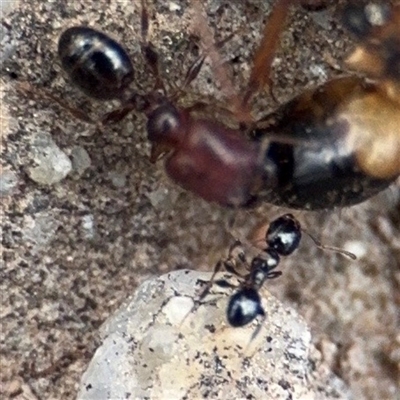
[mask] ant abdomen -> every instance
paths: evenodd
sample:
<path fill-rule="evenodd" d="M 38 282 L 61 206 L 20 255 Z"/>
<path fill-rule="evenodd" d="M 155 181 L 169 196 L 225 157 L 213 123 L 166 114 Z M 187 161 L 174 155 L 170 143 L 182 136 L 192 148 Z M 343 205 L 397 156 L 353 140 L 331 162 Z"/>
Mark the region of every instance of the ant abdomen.
<path fill-rule="evenodd" d="M 258 292 L 255 288 L 249 287 L 240 290 L 235 293 L 230 297 L 227 308 L 227 319 L 229 323 L 232 327 L 242 327 L 248 324 L 254 320 L 258 316 L 265 316 L 265 312 L 261 304 L 261 298 Z"/>
<path fill-rule="evenodd" d="M 293 141 L 294 144 L 273 142 L 266 146 L 265 163 L 275 162 L 278 173 L 276 187 L 271 191 L 270 181 L 265 181 L 265 190 L 259 192 L 259 200 L 266 201 L 293 208 L 306 209 L 324 209 L 357 204 L 376 194 L 389 186 L 398 176 L 400 169 L 398 129 L 400 125 L 400 107 L 394 103 L 373 84 L 356 77 L 347 77 L 331 81 L 313 91 L 305 92 L 274 113 L 274 122 L 266 128 L 254 130 L 255 137 L 268 143 L 268 137 L 280 135 L 288 142 Z M 382 113 L 386 115 L 382 121 Z"/>
<path fill-rule="evenodd" d="M 88 96 L 101 100 L 117 99 L 121 98 L 125 90 L 134 79 L 134 73 L 132 63 L 125 49 L 117 42 L 105 34 L 89 27 L 78 26 L 70 28 L 63 32 L 59 40 L 58 48 L 58 52 L 63 68 L 68 74 L 75 85 L 81 89 Z"/>

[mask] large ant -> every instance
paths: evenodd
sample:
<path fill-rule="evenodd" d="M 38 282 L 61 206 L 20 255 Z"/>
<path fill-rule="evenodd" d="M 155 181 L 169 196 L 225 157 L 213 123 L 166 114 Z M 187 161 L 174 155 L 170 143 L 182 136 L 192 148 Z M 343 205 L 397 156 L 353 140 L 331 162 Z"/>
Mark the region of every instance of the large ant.
<path fill-rule="evenodd" d="M 242 282 L 229 300 L 226 312 L 228 323 L 233 327 L 242 327 L 248 324 L 260 316 L 265 319 L 265 312 L 262 306 L 259 291 L 267 280 L 281 276 L 282 272 L 276 270 L 280 262 L 280 258 L 291 255 L 298 249 L 302 236 L 302 232 L 306 232 L 318 247 L 325 250 L 331 250 L 344 255 L 352 259 L 356 259 L 354 254 L 339 248 L 323 245 L 307 232 L 302 229 L 298 220 L 291 214 L 285 214 L 270 222 L 261 246 L 262 251 L 256 255 L 248 262 L 245 251 L 240 241 L 236 241 L 231 247 L 227 259 L 219 261 L 216 265 L 213 273 L 191 311 L 195 311 L 202 301 L 209 293 L 211 288 L 214 283 L 222 287 L 236 288 L 224 279 L 214 281 L 217 273 L 224 269 L 229 273 L 238 277 Z M 243 275 L 238 270 L 243 268 L 247 272 Z M 261 247 L 259 242 L 256 247 Z"/>
<path fill-rule="evenodd" d="M 319 209 L 353 205 L 363 201 L 389 186 L 400 175 L 400 6 L 376 5 L 372 15 L 371 6 L 349 6 L 343 12 L 344 24 L 360 43 L 349 60 L 349 65 L 364 73 L 368 78 L 353 76 L 335 79 L 313 90 L 305 92 L 258 122 L 251 122 L 249 107 L 252 98 L 267 84 L 278 39 L 292 0 L 277 0 L 264 31 L 260 46 L 254 58 L 254 64 L 248 86 L 232 115 L 238 124 L 238 129 L 232 129 L 213 120 L 193 116 L 192 109 L 176 106 L 176 96 L 167 97 L 159 73 L 158 56 L 147 39 L 149 20 L 146 6 L 142 0 L 142 50 L 146 60 L 156 78 L 155 89 L 147 93 L 132 93 L 127 86 L 134 80 L 134 68 L 124 48 L 105 34 L 88 27 L 71 27 L 60 36 L 58 53 L 63 67 L 75 84 L 89 96 L 100 100 L 119 99 L 122 106 L 102 119 L 103 124 L 119 121 L 134 109 L 147 115 L 147 134 L 152 146 L 152 161 L 165 154 L 165 166 L 168 176 L 179 185 L 208 201 L 231 207 L 245 207 L 261 201 L 301 209 Z M 200 69 L 205 57 L 200 57 L 186 75 L 185 86 L 194 80 Z"/>

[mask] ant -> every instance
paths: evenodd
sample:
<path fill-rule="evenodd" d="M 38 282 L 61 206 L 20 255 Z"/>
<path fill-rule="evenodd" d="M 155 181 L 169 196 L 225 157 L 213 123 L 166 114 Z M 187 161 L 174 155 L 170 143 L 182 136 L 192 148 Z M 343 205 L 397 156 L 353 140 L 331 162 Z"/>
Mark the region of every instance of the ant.
<path fill-rule="evenodd" d="M 119 99 L 122 106 L 101 118 L 101 124 L 118 122 L 132 111 L 142 112 L 147 118 L 147 135 L 152 145 L 151 162 L 165 155 L 165 168 L 169 177 L 177 184 L 207 201 L 227 207 L 250 207 L 262 201 L 292 208 L 312 210 L 348 206 L 362 202 L 392 184 L 400 173 L 400 5 L 376 4 L 372 15 L 370 6 L 352 5 L 343 9 L 343 23 L 358 41 L 359 45 L 349 59 L 348 64 L 366 75 L 342 77 L 332 80 L 313 90 L 305 92 L 258 121 L 251 121 L 250 104 L 254 96 L 266 86 L 270 86 L 269 77 L 279 36 L 293 0 L 277 0 L 265 27 L 260 45 L 254 56 L 254 64 L 248 84 L 242 98 L 237 98 L 235 109 L 231 113 L 238 126 L 235 130 L 209 118 L 200 118 L 193 115 L 193 107 L 184 108 L 176 105 L 177 94 L 167 96 L 160 74 L 158 55 L 148 40 L 149 18 L 147 8 L 142 0 L 141 29 L 143 55 L 156 80 L 154 89 L 147 93 L 132 92 L 129 88 L 134 79 L 134 69 L 128 54 L 122 46 L 105 34 L 88 27 L 78 26 L 67 29 L 59 38 L 58 53 L 63 68 L 77 87 L 89 96 L 99 100 Z M 184 87 L 190 84 L 198 75 L 204 60 L 205 56 L 198 59 L 186 73 Z M 69 110 L 84 119 L 78 110 Z"/>
<path fill-rule="evenodd" d="M 194 312 L 209 293 L 214 282 L 221 287 L 236 288 L 224 279 L 215 281 L 215 276 L 223 268 L 229 273 L 238 277 L 242 282 L 229 300 L 226 312 L 228 324 L 234 327 L 242 327 L 250 323 L 259 316 L 265 319 L 266 315 L 261 303 L 259 291 L 267 280 L 274 279 L 282 275 L 282 271 L 276 271 L 281 259 L 294 253 L 299 247 L 303 232 L 309 236 L 320 249 L 335 251 L 354 260 L 356 256 L 352 253 L 339 248 L 323 245 L 306 231 L 302 229 L 300 223 L 291 213 L 283 215 L 272 221 L 269 225 L 264 238 L 265 242 L 262 246 L 262 251 L 248 262 L 241 242 L 237 241 L 230 247 L 228 258 L 217 263 L 210 279 L 190 312 Z M 238 271 L 238 267 L 243 267 L 247 270 L 245 276 Z"/>
<path fill-rule="evenodd" d="M 234 327 L 241 327 L 248 324 L 258 316 L 265 317 L 265 313 L 261 305 L 261 299 L 258 292 L 261 288 L 266 280 L 278 278 L 282 273 L 281 271 L 275 271 L 279 264 L 281 256 L 287 256 L 293 253 L 299 246 L 302 234 L 300 224 L 292 214 L 286 214 L 271 222 L 267 231 L 265 238 L 265 242 L 266 246 L 261 254 L 253 257 L 249 266 L 249 272 L 244 278 L 240 287 L 230 298 L 227 309 L 227 319 L 230 325 Z M 233 271 L 237 276 L 237 272 L 229 266 L 229 262 L 224 262 L 224 268 Z M 240 258 L 244 261 L 243 257 Z"/>

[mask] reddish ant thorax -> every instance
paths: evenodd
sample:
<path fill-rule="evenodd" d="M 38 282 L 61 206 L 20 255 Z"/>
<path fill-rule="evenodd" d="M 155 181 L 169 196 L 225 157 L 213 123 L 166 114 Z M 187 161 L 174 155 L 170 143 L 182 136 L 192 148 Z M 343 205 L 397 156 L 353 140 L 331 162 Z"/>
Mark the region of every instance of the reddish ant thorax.
<path fill-rule="evenodd" d="M 216 202 L 225 206 L 238 206 L 251 203 L 256 189 L 255 185 L 257 181 L 253 178 L 262 175 L 261 163 L 259 157 L 259 150 L 257 144 L 246 139 L 236 131 L 210 120 L 193 118 L 188 111 L 177 109 L 170 104 L 156 109 L 149 117 L 147 127 L 149 140 L 167 148 L 172 148 L 171 153 L 166 156 L 165 167 L 169 177 L 186 189 L 211 202 Z"/>

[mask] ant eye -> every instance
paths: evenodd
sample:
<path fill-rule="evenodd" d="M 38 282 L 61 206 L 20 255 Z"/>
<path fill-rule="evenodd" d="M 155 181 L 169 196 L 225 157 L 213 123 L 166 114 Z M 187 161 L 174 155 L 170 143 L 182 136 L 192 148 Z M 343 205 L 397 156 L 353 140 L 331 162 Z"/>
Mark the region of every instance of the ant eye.
<path fill-rule="evenodd" d="M 148 139 L 153 142 L 165 140 L 172 139 L 173 134 L 179 129 L 180 122 L 180 117 L 175 107 L 170 105 L 166 105 L 157 108 L 149 115 L 147 125 Z"/>

